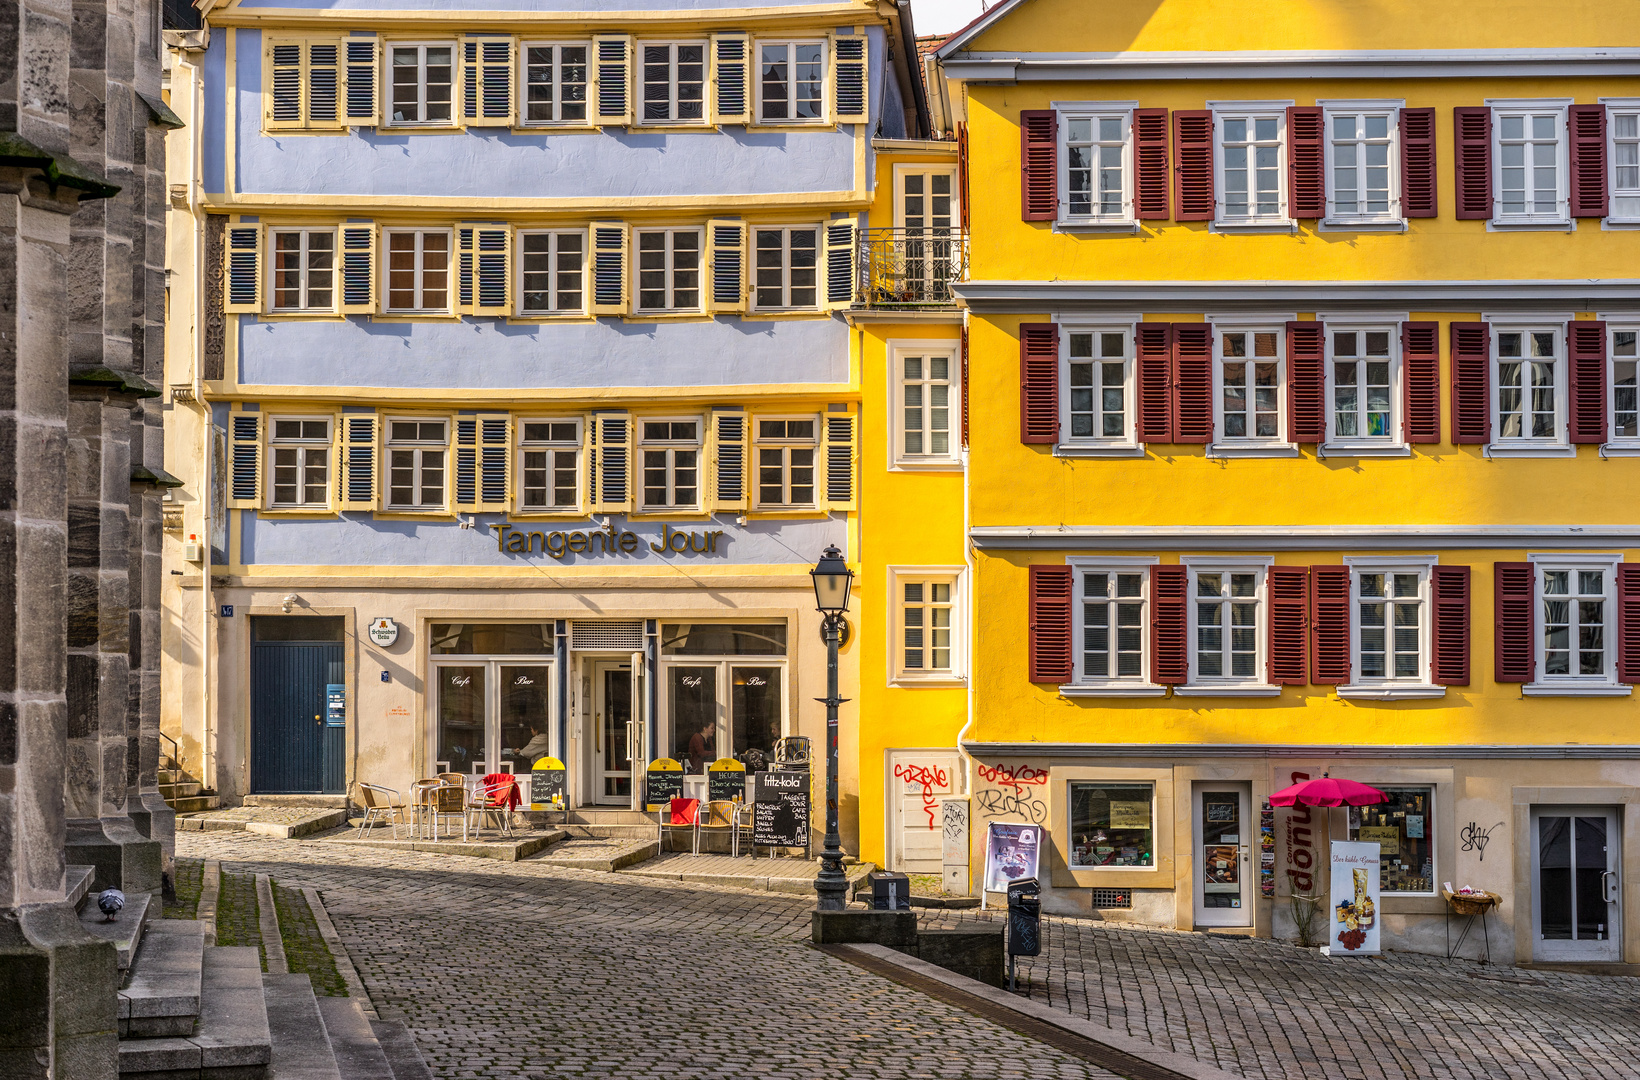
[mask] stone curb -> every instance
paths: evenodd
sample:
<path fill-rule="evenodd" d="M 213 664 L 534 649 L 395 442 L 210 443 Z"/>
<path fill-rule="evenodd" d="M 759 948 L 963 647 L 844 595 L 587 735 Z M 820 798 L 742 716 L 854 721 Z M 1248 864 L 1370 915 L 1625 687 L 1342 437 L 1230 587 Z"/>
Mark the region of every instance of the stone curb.
<path fill-rule="evenodd" d="M 341 940 L 316 889 L 311 887 L 303 887 L 301 891 L 312 911 L 321 936 L 330 952 L 338 973 L 347 987 L 349 996 L 355 999 L 365 1016 L 372 1020 L 380 1019 L 351 959 L 350 954 Z"/>
<path fill-rule="evenodd" d="M 215 947 L 217 938 L 216 927 L 216 910 L 219 899 L 220 885 L 220 860 L 206 860 L 203 865 L 200 897 L 196 905 L 196 919 L 205 925 L 205 947 Z"/>
<path fill-rule="evenodd" d="M 952 972 L 884 946 L 868 944 L 846 944 L 832 948 L 857 951 L 1015 1012 L 1195 1080 L 1247 1080 L 1242 1076 L 1205 1064 L 1192 1057 L 1161 1049 L 1146 1041 L 1094 1023 Z"/>
<path fill-rule="evenodd" d="M 184 831 L 242 831 L 286 839 L 296 839 L 348 823 L 348 813 L 345 809 L 325 812 L 318 812 L 302 820 L 290 823 L 264 822 L 235 818 L 190 817 L 178 819 L 177 827 Z"/>
<path fill-rule="evenodd" d="M 267 962 L 267 974 L 289 974 L 288 963 L 283 947 L 269 875 L 265 873 L 256 873 L 255 882 L 258 903 L 260 932 Z"/>

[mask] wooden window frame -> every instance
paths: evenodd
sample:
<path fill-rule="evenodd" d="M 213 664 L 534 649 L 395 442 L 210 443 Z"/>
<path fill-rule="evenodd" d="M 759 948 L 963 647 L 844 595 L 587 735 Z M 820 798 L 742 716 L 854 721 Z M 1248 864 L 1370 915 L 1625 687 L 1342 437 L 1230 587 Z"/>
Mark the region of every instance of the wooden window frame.
<path fill-rule="evenodd" d="M 887 685 L 898 687 L 959 687 L 966 684 L 968 676 L 967 637 L 967 567 L 958 565 L 913 566 L 892 564 L 888 569 L 888 620 Z M 911 669 L 904 664 L 905 602 L 903 598 L 904 586 L 911 583 L 948 584 L 951 590 L 948 607 L 951 612 L 949 668 Z M 925 636 L 924 652 L 931 651 Z M 925 600 L 921 606 L 928 608 L 932 602 Z"/>
<path fill-rule="evenodd" d="M 1619 613 L 1621 598 L 1618 589 L 1619 568 L 1624 563 L 1620 554 L 1593 554 L 1533 553 L 1526 557 L 1533 570 L 1532 615 L 1532 681 L 1521 686 L 1522 693 L 1529 696 L 1628 695 L 1632 688 L 1619 680 L 1618 669 L 1621 647 L 1619 640 Z M 1569 572 L 1569 581 L 1575 585 L 1577 572 L 1597 569 L 1603 573 L 1603 632 L 1604 672 L 1598 676 L 1574 674 L 1550 675 L 1546 672 L 1546 646 L 1547 620 L 1544 613 L 1546 577 L 1549 572 Z M 1574 621 L 1569 626 L 1569 647 L 1575 667 L 1577 651 L 1576 630 L 1579 624 Z M 1571 605 L 1586 594 L 1570 591 L 1566 596 Z"/>
<path fill-rule="evenodd" d="M 1576 446 L 1569 441 L 1569 364 L 1567 354 L 1566 319 L 1546 318 L 1508 322 L 1487 319 L 1490 326 L 1489 343 L 1489 437 L 1487 452 L 1492 455 L 1520 455 L 1575 456 Z M 1500 380 L 1501 362 L 1520 360 L 1523 370 L 1521 388 L 1523 408 L 1530 403 L 1532 391 L 1527 388 L 1525 376 L 1532 358 L 1528 356 L 1501 358 L 1501 339 L 1505 334 L 1518 333 L 1523 335 L 1523 353 L 1528 334 L 1552 332 L 1555 342 L 1555 434 L 1553 438 L 1522 436 L 1503 438 L 1500 433 L 1500 396 L 1503 390 Z M 1531 414 L 1523 413 L 1523 420 Z"/>
<path fill-rule="evenodd" d="M 952 338 L 928 341 L 891 340 L 887 344 L 887 374 L 891 406 L 889 460 L 889 471 L 952 471 L 962 467 L 960 418 L 962 409 L 961 360 L 959 343 Z M 944 381 L 949 389 L 947 404 L 948 418 L 949 452 L 943 455 L 927 452 L 912 454 L 906 451 L 905 389 L 909 382 L 904 373 L 904 360 L 916 356 L 925 362 L 939 357 L 949 361 L 948 376 Z M 925 373 L 917 382 L 927 389 L 940 383 Z M 924 435 L 932 434 L 926 424 L 926 412 L 933 407 L 926 392 L 922 408 L 925 414 Z"/>
<path fill-rule="evenodd" d="M 382 505 L 387 512 L 421 514 L 448 513 L 451 503 L 451 487 L 454 475 L 454 457 L 452 439 L 452 418 L 442 416 L 390 415 L 381 417 L 383 454 L 382 471 Z M 392 461 L 395 450 L 408 450 L 415 453 L 412 488 L 418 499 L 418 504 L 393 503 Z M 442 452 L 443 498 L 438 505 L 421 505 L 418 497 L 426 486 L 422 479 L 425 466 L 423 454 L 431 449 Z M 393 435 L 393 424 L 401 422 L 429 423 L 436 422 L 443 425 L 444 435 L 442 442 L 419 438 L 399 440 Z"/>
<path fill-rule="evenodd" d="M 389 128 L 453 129 L 461 127 L 461 42 L 455 38 L 445 40 L 390 40 L 382 42 L 382 55 L 383 73 L 381 126 Z M 450 114 L 449 120 L 429 120 L 420 118 L 409 120 L 394 120 L 394 103 L 393 58 L 394 50 L 413 48 L 418 49 L 417 113 L 425 113 L 429 104 L 426 94 L 426 50 L 430 48 L 448 48 L 450 52 L 450 97 L 448 103 Z"/>
<path fill-rule="evenodd" d="M 1116 320 L 1112 321 L 1081 323 L 1061 323 L 1059 337 L 1059 437 L 1056 449 L 1065 452 L 1086 452 L 1135 455 L 1143 450 L 1137 428 L 1137 353 L 1135 325 L 1137 321 Z M 1093 337 L 1092 348 L 1095 355 L 1100 351 L 1101 334 L 1121 333 L 1123 340 L 1123 434 L 1119 436 L 1092 435 L 1080 436 L 1073 435 L 1072 364 L 1087 362 L 1102 375 L 1102 364 L 1110 360 L 1096 355 L 1087 358 L 1072 357 L 1073 338 L 1087 333 Z M 1105 410 L 1098 406 L 1093 413 L 1096 418 L 1102 418 Z M 1104 388 L 1102 381 L 1093 391 L 1097 396 Z"/>
<path fill-rule="evenodd" d="M 1343 560 L 1349 572 L 1349 617 L 1350 681 L 1337 687 L 1340 696 L 1387 698 L 1402 697 L 1438 697 L 1444 695 L 1445 688 L 1433 682 L 1433 630 L 1435 613 L 1432 580 L 1433 569 L 1437 564 L 1436 557 L 1418 558 L 1388 557 L 1347 557 Z M 1366 574 L 1410 574 L 1418 575 L 1417 596 L 1410 600 L 1419 606 L 1418 675 L 1411 677 L 1390 675 L 1368 677 L 1363 675 L 1361 607 L 1364 601 L 1361 592 L 1361 575 Z M 1393 664 L 1392 625 L 1386 617 L 1386 672 Z M 1408 602 L 1407 598 L 1383 598 L 1385 606 Z"/>
<path fill-rule="evenodd" d="M 1556 228 L 1572 228 L 1574 221 L 1571 210 L 1570 144 L 1569 115 L 1570 99 L 1489 99 L 1486 103 L 1491 110 L 1491 164 L 1492 204 L 1490 227 L 1541 226 Z M 1504 118 L 1514 116 L 1528 117 L 1544 113 L 1553 114 L 1556 128 L 1556 212 L 1547 214 L 1534 211 L 1509 213 L 1504 210 L 1503 175 Z M 1525 134 L 1520 142 L 1526 145 L 1536 145 L 1537 139 Z M 1529 173 L 1534 166 L 1529 163 L 1523 166 Z M 1529 185 L 1525 191 L 1533 190 Z"/>
<path fill-rule="evenodd" d="M 1289 404 L 1290 393 L 1285 318 L 1211 321 L 1213 434 L 1208 453 L 1213 456 L 1293 456 L 1297 450 L 1290 427 Z M 1275 437 L 1241 436 L 1230 437 L 1225 434 L 1223 337 L 1228 333 L 1264 333 L 1275 333 L 1277 345 L 1277 395 L 1276 410 L 1278 433 Z M 1258 361 L 1256 356 L 1230 358 L 1238 362 Z M 1250 402 L 1255 388 L 1250 382 L 1247 388 Z"/>
<path fill-rule="evenodd" d="M 1186 615 L 1186 648 L 1188 663 L 1188 681 L 1174 690 L 1175 695 L 1197 696 L 1278 695 L 1281 688 L 1268 682 L 1268 657 L 1270 649 L 1270 633 L 1268 579 L 1273 559 L 1268 557 L 1230 559 L 1183 556 L 1179 562 L 1187 568 Z M 1252 677 L 1238 677 L 1232 675 L 1204 676 L 1200 673 L 1198 607 L 1205 598 L 1198 596 L 1198 579 L 1203 573 L 1224 575 L 1250 573 L 1255 574 L 1254 595 L 1255 610 L 1253 623 L 1256 639 Z M 1217 603 L 1227 607 L 1234 600 L 1221 595 Z M 1227 620 L 1221 624 L 1226 632 L 1225 643 L 1232 624 Z"/>
<path fill-rule="evenodd" d="M 1154 656 L 1152 594 L 1153 581 L 1152 568 L 1160 562 L 1157 557 L 1148 556 L 1067 558 L 1066 565 L 1072 570 L 1072 671 L 1070 683 L 1060 692 L 1075 695 L 1110 697 L 1141 696 L 1161 696 L 1167 689 L 1154 681 Z M 1115 603 L 1115 597 L 1090 600 L 1086 592 L 1086 575 L 1098 573 L 1138 575 L 1141 579 L 1139 602 L 1141 606 L 1141 672 L 1136 676 L 1090 676 L 1085 668 L 1086 607 L 1091 602 Z"/>
<path fill-rule="evenodd" d="M 834 124 L 833 91 L 830 75 L 832 48 L 830 38 L 809 36 L 789 38 L 755 38 L 751 40 L 746 61 L 753 102 L 752 124 L 759 127 L 803 127 L 826 126 Z M 769 118 L 764 115 L 764 86 L 762 52 L 764 47 L 784 47 L 787 51 L 787 66 L 792 67 L 791 51 L 795 46 L 815 45 L 820 47 L 820 116 L 812 118 Z M 796 79 L 788 77 L 788 87 L 795 86 Z M 789 107 L 796 99 L 788 96 Z"/>
<path fill-rule="evenodd" d="M 713 108 L 710 95 L 712 87 L 712 44 L 709 38 L 658 39 L 637 39 L 632 46 L 631 66 L 634 95 L 632 115 L 634 127 L 710 127 Z M 698 46 L 702 52 L 701 113 L 700 118 L 679 118 L 678 47 Z M 668 118 L 653 119 L 645 117 L 647 110 L 645 69 L 648 65 L 645 56 L 646 48 L 668 48 Z"/>
<path fill-rule="evenodd" d="M 1640 383 L 1640 320 L 1627 321 L 1607 319 L 1607 353 L 1605 379 L 1607 422 L 1605 434 L 1605 446 L 1607 450 L 1615 449 L 1640 452 L 1640 408 L 1637 408 L 1637 430 L 1635 435 L 1623 436 L 1616 435 L 1617 417 L 1617 396 L 1618 388 L 1616 366 L 1619 362 L 1633 363 L 1636 367 L 1637 383 Z M 1617 337 L 1620 333 L 1632 336 L 1635 344 L 1635 356 L 1619 356 L 1617 352 Z M 1640 407 L 1640 384 L 1635 387 L 1636 403 Z"/>
<path fill-rule="evenodd" d="M 335 477 L 337 463 L 334 451 L 335 417 L 327 414 L 275 414 L 268 414 L 265 424 L 267 442 L 265 496 L 265 508 L 270 510 L 324 512 L 330 512 L 336 488 Z M 316 502 L 301 500 L 294 502 L 277 502 L 278 450 L 294 448 L 300 450 L 322 448 L 325 459 L 324 499 Z M 284 439 L 277 435 L 277 425 L 284 421 L 321 422 L 325 425 L 325 436 L 312 438 L 305 436 Z M 306 478 L 309 467 L 305 460 L 299 460 L 296 465 L 298 473 L 297 489 L 300 494 L 309 484 Z"/>
<path fill-rule="evenodd" d="M 1321 224 L 1328 226 L 1404 226 L 1406 221 L 1403 200 L 1401 110 L 1406 107 L 1404 100 L 1342 100 L 1317 102 L 1323 109 L 1325 170 L 1326 216 Z M 1334 118 L 1352 115 L 1358 117 L 1382 115 L 1387 118 L 1387 134 L 1383 142 L 1388 148 L 1388 209 L 1382 213 L 1360 212 L 1341 212 L 1337 209 L 1335 181 L 1337 166 L 1335 162 L 1336 147 L 1340 141 L 1334 136 Z M 1378 140 L 1369 140 L 1361 133 L 1353 141 L 1358 149 Z M 1356 166 L 1359 174 L 1367 166 L 1359 159 Z"/>
<path fill-rule="evenodd" d="M 710 288 L 706 231 L 704 226 L 661 226 L 632 229 L 630 239 L 631 311 L 634 317 L 705 314 L 707 297 Z M 664 307 L 645 307 L 642 303 L 642 237 L 661 233 L 667 237 L 664 250 L 666 283 L 664 287 L 667 303 Z M 676 281 L 675 236 L 681 233 L 694 233 L 697 237 L 697 303 L 691 307 L 680 307 L 675 304 Z"/>
<path fill-rule="evenodd" d="M 525 415 L 516 417 L 513 422 L 515 463 L 512 475 L 516 478 L 512 500 L 516 513 L 529 516 L 578 515 L 582 513 L 587 489 L 586 466 L 586 422 L 583 416 L 549 415 Z M 573 452 L 575 461 L 574 500 L 570 505 L 527 506 L 525 502 L 525 454 L 545 451 L 550 456 L 566 450 Z M 572 441 L 527 439 L 526 425 L 539 423 L 558 424 L 568 423 L 574 426 L 575 433 Z M 547 491 L 550 497 L 555 486 L 551 476 L 557 466 L 549 460 Z"/>
<path fill-rule="evenodd" d="M 775 512 L 813 510 L 819 506 L 823 484 L 821 450 L 821 414 L 793 413 L 795 414 L 756 415 L 751 418 L 751 484 L 753 510 Z M 810 486 L 814 495 L 808 502 L 790 501 L 793 467 L 789 450 L 809 449 L 812 453 L 810 469 L 813 474 Z M 781 488 L 786 500 L 779 502 L 765 502 L 762 497 L 762 451 L 781 449 Z M 763 422 L 791 422 L 812 422 L 814 429 L 810 438 L 786 436 L 764 436 L 761 429 Z"/>
<path fill-rule="evenodd" d="M 1402 319 L 1370 320 L 1325 322 L 1324 327 L 1325 368 L 1324 399 L 1326 437 L 1323 448 L 1329 455 L 1360 456 L 1376 453 L 1400 453 L 1406 451 L 1404 374 L 1401 355 Z M 1389 335 L 1390 430 L 1386 437 L 1375 437 L 1362 434 L 1345 438 L 1336 433 L 1336 363 L 1349 362 L 1352 358 L 1336 359 L 1334 333 L 1385 332 Z M 1362 355 L 1353 358 L 1358 367 L 1373 358 Z M 1363 416 L 1362 400 L 1358 398 L 1357 406 L 1358 416 Z"/>
<path fill-rule="evenodd" d="M 533 229 L 519 229 L 514 233 L 515 315 L 522 318 L 583 318 L 587 316 L 591 291 L 590 272 L 591 267 L 589 230 L 585 228 L 557 229 L 551 228 Z M 525 307 L 525 240 L 530 237 L 545 236 L 552 238 L 549 247 L 548 258 L 554 265 L 548 272 L 548 296 L 555 305 L 559 294 L 557 260 L 560 254 L 558 237 L 576 235 L 581 239 L 581 304 L 573 309 L 562 309 L 554 306 L 547 309 L 534 309 Z"/>
<path fill-rule="evenodd" d="M 1633 187 L 1619 189 L 1617 151 L 1619 143 L 1634 143 L 1637 147 L 1637 159 L 1640 159 L 1640 98 L 1601 98 L 1599 102 L 1607 107 L 1607 160 L 1608 212 L 1604 222 L 1608 225 L 1640 225 L 1640 181 Z M 1635 119 L 1637 135 L 1618 137 L 1617 130 L 1619 117 L 1631 117 Z M 1619 198 L 1629 201 L 1631 208 L 1627 213 L 1618 213 Z"/>
<path fill-rule="evenodd" d="M 750 259 L 749 274 L 749 292 L 751 311 L 763 313 L 815 313 L 821 310 L 825 284 L 823 280 L 825 268 L 823 264 L 824 228 L 823 223 L 798 223 L 794 224 L 761 224 L 747 226 Z M 774 305 L 762 305 L 759 295 L 762 288 L 758 279 L 762 268 L 758 264 L 760 233 L 777 232 L 781 234 L 781 281 L 780 290 L 782 303 Z M 814 238 L 812 271 L 813 280 L 809 288 L 815 293 L 812 304 L 790 304 L 793 290 L 792 279 L 791 235 L 796 231 L 812 232 Z"/>
<path fill-rule="evenodd" d="M 639 514 L 693 514 L 702 512 L 706 495 L 707 476 L 706 461 L 706 425 L 709 417 L 699 415 L 632 416 L 630 423 L 634 429 L 629 436 L 632 458 L 629 468 L 629 483 L 633 505 Z M 665 504 L 650 504 L 645 500 L 647 491 L 645 454 L 650 451 L 665 451 L 667 455 L 666 466 L 666 489 L 669 501 Z M 677 487 L 675 453 L 680 450 L 696 452 L 695 501 L 685 505 L 675 503 Z M 692 442 L 671 438 L 650 440 L 645 433 L 645 424 L 660 423 L 695 423 L 696 435 Z"/>
<path fill-rule="evenodd" d="M 517 64 L 516 123 L 519 128 L 597 128 L 595 91 L 596 87 L 594 44 L 591 39 L 535 40 L 525 38 L 518 42 Z M 529 78 L 530 64 L 527 54 L 532 49 L 550 48 L 554 51 L 551 66 L 553 95 L 552 106 L 553 118 L 548 120 L 529 119 Z M 563 64 L 561 50 L 565 47 L 586 49 L 583 105 L 586 115 L 580 119 L 564 119 L 558 114 L 562 112 L 564 83 L 561 76 Z"/>
<path fill-rule="evenodd" d="M 339 233 L 335 226 L 268 225 L 266 229 L 265 254 L 267 282 L 264 287 L 267 300 L 264 310 L 271 315 L 335 314 L 341 290 L 341 257 Z M 303 265 L 298 268 L 300 279 L 297 288 L 303 304 L 293 307 L 279 307 L 277 300 L 280 290 L 277 283 L 280 272 L 278 265 L 279 249 L 277 239 L 281 234 L 296 234 L 302 237 L 297 251 Z M 309 238 L 317 233 L 331 237 L 330 302 L 327 306 L 316 306 L 306 303 L 310 286 L 308 276 L 312 269 L 306 265 L 310 251 Z"/>
<path fill-rule="evenodd" d="M 455 229 L 435 227 L 428 228 L 403 226 L 382 228 L 378 254 L 381 260 L 379 293 L 382 311 L 387 314 L 402 316 L 448 316 L 456 313 L 457 253 L 455 246 Z M 445 305 L 437 308 L 421 306 L 406 308 L 392 306 L 391 270 L 392 248 L 392 237 L 399 234 L 414 234 L 417 238 L 414 253 L 416 265 L 413 292 L 419 306 L 425 287 L 423 277 L 426 273 L 424 237 L 431 234 L 446 236 Z"/>
<path fill-rule="evenodd" d="M 1294 103 L 1290 101 L 1261 101 L 1257 102 L 1208 102 L 1213 128 L 1214 229 L 1264 228 L 1291 229 L 1296 225 L 1291 214 L 1288 171 L 1289 141 L 1286 110 Z M 1276 145 L 1278 149 L 1277 176 L 1277 212 L 1269 215 L 1252 213 L 1242 216 L 1232 216 L 1227 213 L 1228 199 L 1225 120 L 1245 119 L 1251 126 L 1256 120 L 1274 118 L 1277 124 Z M 1253 177 L 1256 165 L 1249 162 L 1248 206 L 1255 204 Z M 1261 141 L 1251 138 L 1240 144 L 1250 147 Z"/>
<path fill-rule="evenodd" d="M 1135 200 L 1135 149 L 1134 114 L 1138 102 L 1081 102 L 1056 104 L 1057 120 L 1057 224 L 1068 227 L 1084 226 L 1137 227 Z M 1087 145 L 1097 148 L 1107 144 L 1097 136 L 1099 121 L 1116 118 L 1121 132 L 1121 210 L 1116 214 L 1107 214 L 1096 211 L 1085 214 L 1072 214 L 1070 185 L 1071 129 L 1073 122 L 1088 120 L 1093 137 Z M 1090 166 L 1089 206 L 1097 203 L 1099 165 Z"/>

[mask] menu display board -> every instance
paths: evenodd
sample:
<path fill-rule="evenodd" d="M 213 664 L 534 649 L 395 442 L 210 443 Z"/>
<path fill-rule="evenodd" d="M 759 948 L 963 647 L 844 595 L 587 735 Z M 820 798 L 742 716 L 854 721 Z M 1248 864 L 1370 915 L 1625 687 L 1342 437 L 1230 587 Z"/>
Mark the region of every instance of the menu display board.
<path fill-rule="evenodd" d="M 529 801 L 531 808 L 539 810 L 561 808 L 564 804 L 566 771 L 563 761 L 553 757 L 543 757 L 535 762 L 530 774 Z"/>
<path fill-rule="evenodd" d="M 651 762 L 645 774 L 645 805 L 647 810 L 654 812 L 669 804 L 672 798 L 681 797 L 683 793 L 683 768 L 681 763 L 673 759 L 663 758 Z"/>
<path fill-rule="evenodd" d="M 810 774 L 806 769 L 754 773 L 753 845 L 804 847 L 808 846 L 810 813 Z"/>
<path fill-rule="evenodd" d="M 722 768 L 710 767 L 707 772 L 708 784 L 708 799 L 712 801 L 745 800 L 745 768 Z"/>

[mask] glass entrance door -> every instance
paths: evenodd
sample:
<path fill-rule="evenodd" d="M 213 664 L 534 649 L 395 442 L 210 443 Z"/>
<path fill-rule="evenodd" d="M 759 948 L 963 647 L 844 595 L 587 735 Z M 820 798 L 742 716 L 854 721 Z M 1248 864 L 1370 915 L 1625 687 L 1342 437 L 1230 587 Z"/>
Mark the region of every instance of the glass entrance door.
<path fill-rule="evenodd" d="M 1621 906 L 1618 819 L 1615 810 L 1589 807 L 1546 807 L 1533 809 L 1531 826 L 1534 885 L 1534 959 L 1557 961 L 1616 961 L 1620 959 Z"/>
<path fill-rule="evenodd" d="M 599 804 L 630 805 L 632 800 L 633 764 L 631 727 L 634 719 L 631 664 L 627 662 L 600 662 L 593 662 L 592 768 L 590 772 L 592 801 Z"/>
<path fill-rule="evenodd" d="M 522 775 L 530 772 L 536 760 L 551 755 L 552 744 L 550 718 L 550 670 L 544 665 L 500 664 L 498 677 L 500 758 L 504 768 L 510 766 L 512 772 Z"/>
<path fill-rule="evenodd" d="M 1251 785 L 1232 783 L 1197 784 L 1194 794 L 1194 830 L 1198 863 L 1195 875 L 1195 923 L 1200 926 L 1251 926 L 1253 912 L 1248 881 L 1250 874 L 1250 839 L 1247 834 Z"/>
<path fill-rule="evenodd" d="M 959 222 L 955 194 L 957 177 L 954 168 L 914 169 L 899 167 L 896 188 L 896 216 L 904 244 L 904 291 L 910 301 L 939 303 L 948 300 L 953 267 L 953 230 Z"/>
<path fill-rule="evenodd" d="M 437 706 L 436 770 L 466 773 L 487 772 L 486 735 L 486 718 L 488 710 L 489 664 L 436 666 L 439 690 Z"/>

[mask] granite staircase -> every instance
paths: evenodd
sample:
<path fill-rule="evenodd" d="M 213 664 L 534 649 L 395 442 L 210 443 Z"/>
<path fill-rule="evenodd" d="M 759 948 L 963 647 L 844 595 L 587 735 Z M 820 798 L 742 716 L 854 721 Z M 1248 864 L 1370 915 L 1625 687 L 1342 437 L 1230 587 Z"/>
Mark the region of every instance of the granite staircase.
<path fill-rule="evenodd" d="M 161 733 L 161 757 L 157 774 L 157 784 L 163 801 L 179 814 L 218 809 L 220 805 L 220 794 L 207 788 L 183 769 L 177 744 L 168 736 Z"/>

